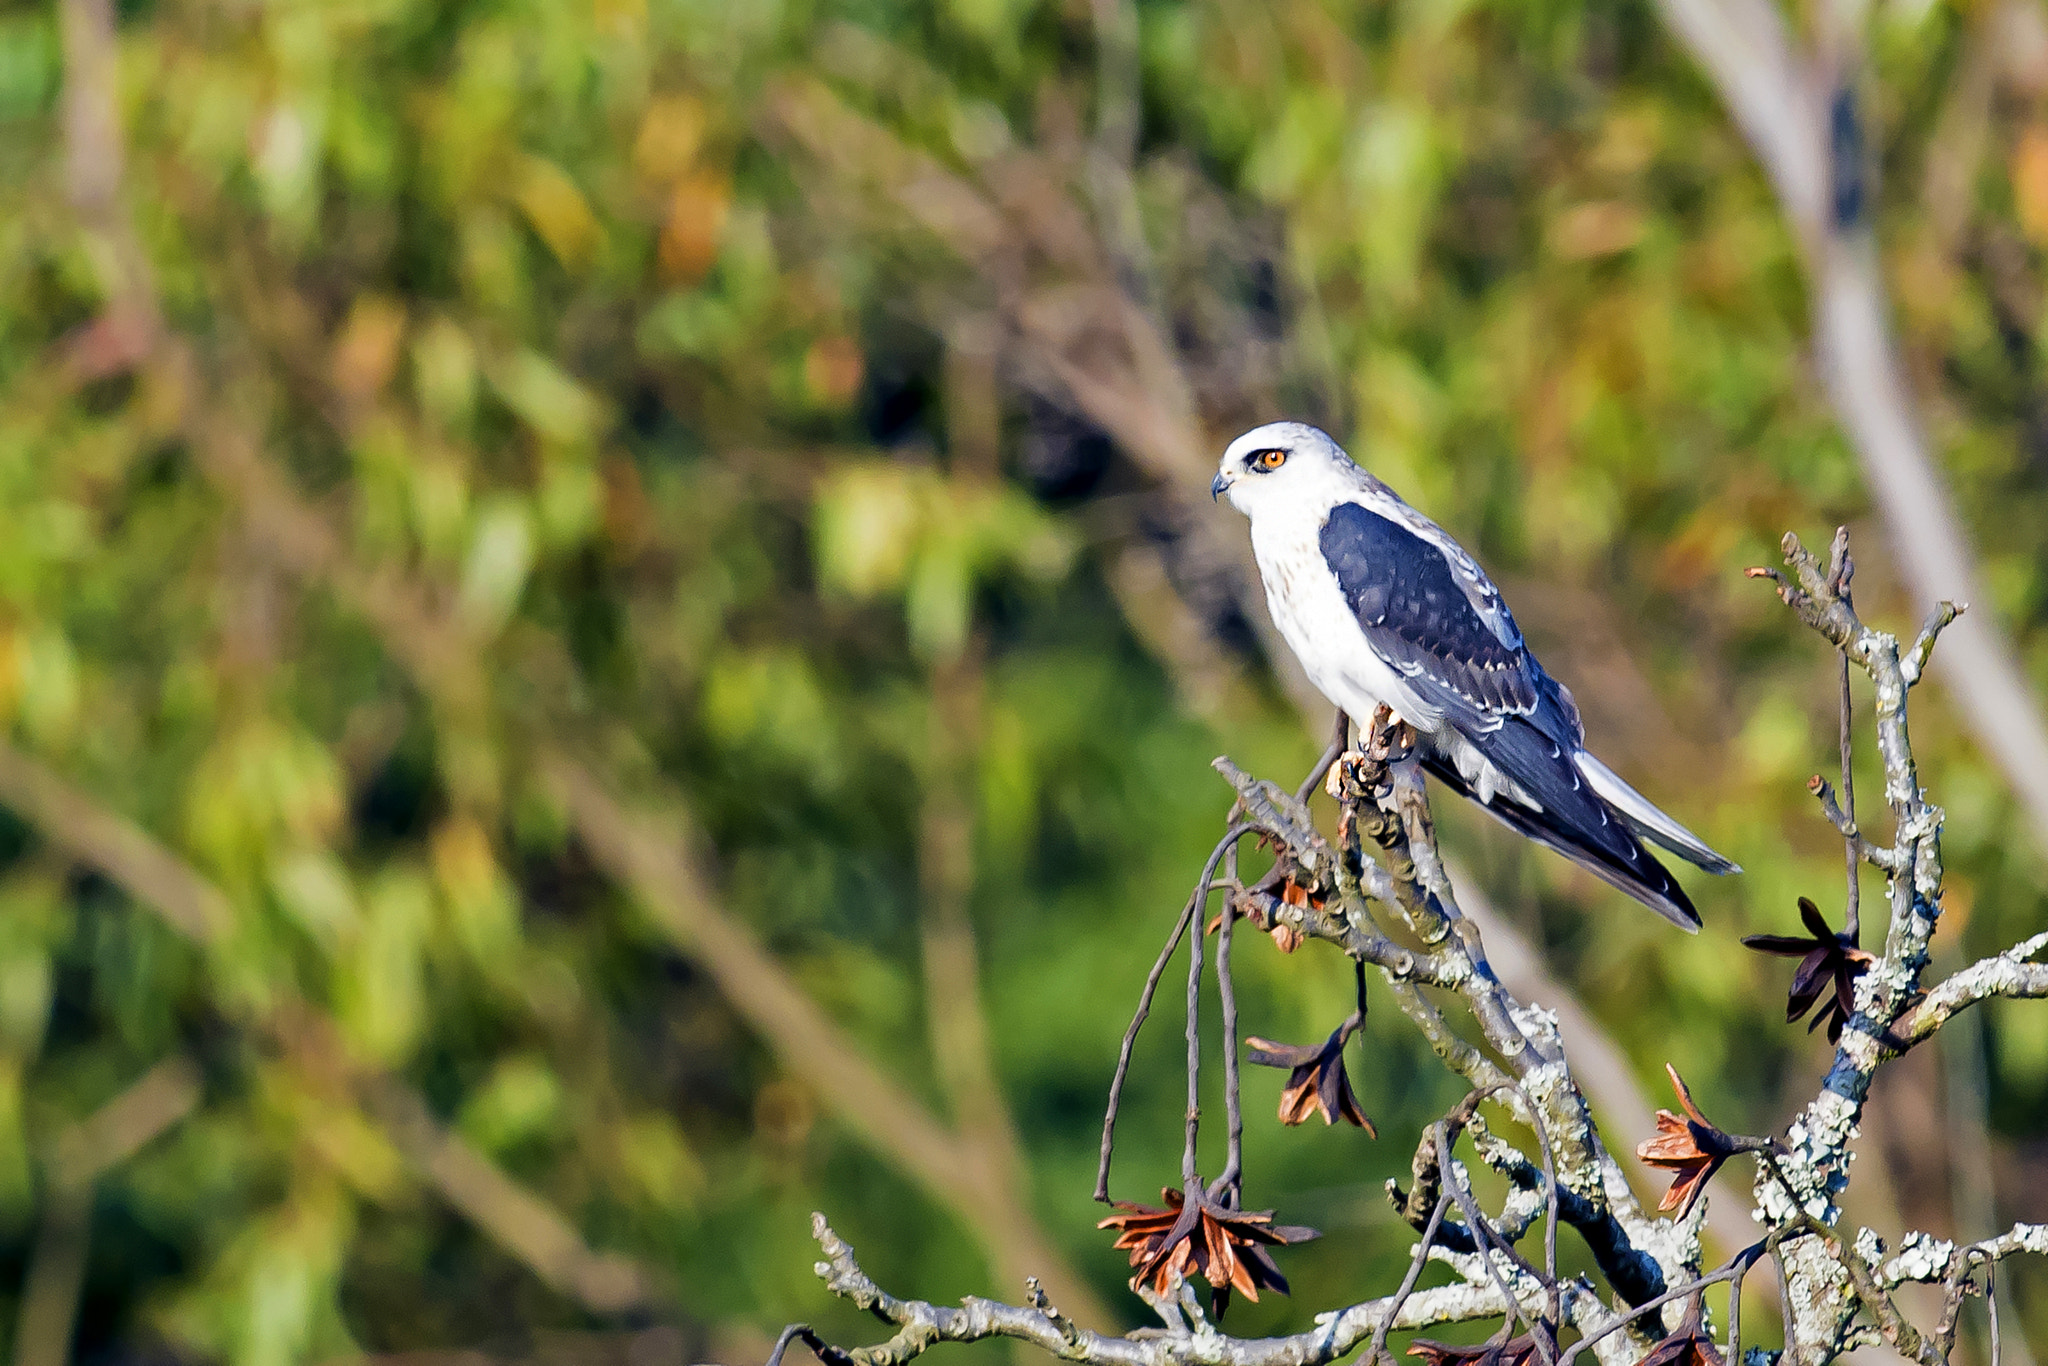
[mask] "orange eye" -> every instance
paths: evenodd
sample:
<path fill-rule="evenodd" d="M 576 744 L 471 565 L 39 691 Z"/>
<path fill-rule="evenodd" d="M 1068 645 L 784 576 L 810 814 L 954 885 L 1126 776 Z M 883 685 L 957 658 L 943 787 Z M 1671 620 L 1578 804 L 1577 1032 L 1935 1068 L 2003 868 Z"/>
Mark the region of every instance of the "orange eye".
<path fill-rule="evenodd" d="M 1258 468 L 1267 471 L 1275 470 L 1285 463 L 1288 453 L 1280 449 L 1269 449 L 1257 453 L 1254 460 Z"/>

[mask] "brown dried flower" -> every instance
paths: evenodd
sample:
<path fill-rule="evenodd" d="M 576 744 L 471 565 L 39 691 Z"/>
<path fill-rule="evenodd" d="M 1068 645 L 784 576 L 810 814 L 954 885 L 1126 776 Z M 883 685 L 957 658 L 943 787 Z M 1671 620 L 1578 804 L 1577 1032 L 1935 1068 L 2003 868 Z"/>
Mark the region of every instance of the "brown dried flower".
<path fill-rule="evenodd" d="M 1320 1113 L 1326 1125 L 1334 1124 L 1340 1117 L 1376 1137 L 1376 1127 L 1360 1106 L 1351 1087 L 1343 1061 L 1343 1047 L 1362 1022 L 1356 1014 L 1345 1021 L 1322 1045 L 1285 1045 L 1254 1036 L 1247 1037 L 1246 1061 L 1263 1066 L 1292 1068 L 1291 1076 L 1279 1102 L 1278 1117 L 1284 1125 L 1299 1125 L 1313 1113 Z"/>
<path fill-rule="evenodd" d="M 1698 1111 L 1682 1078 L 1670 1064 L 1665 1066 L 1687 1118 L 1683 1118 L 1661 1109 L 1656 1113 L 1657 1136 L 1638 1145 L 1637 1156 L 1647 1164 L 1672 1170 L 1674 1182 L 1660 1202 L 1659 1211 L 1679 1210 L 1680 1220 L 1688 1216 L 1707 1182 L 1736 1150 L 1729 1136 L 1711 1123 Z"/>
<path fill-rule="evenodd" d="M 1320 893 L 1313 892 L 1288 878 L 1280 883 L 1278 897 L 1254 889 L 1233 899 L 1232 908 L 1260 930 L 1268 934 L 1282 953 L 1292 954 L 1304 937 L 1297 928 L 1281 921 L 1273 912 L 1280 904 L 1321 908 L 1327 899 Z M 1211 918 L 1206 927 L 1207 934 L 1214 934 L 1220 929 L 1225 911 Z"/>
<path fill-rule="evenodd" d="M 1164 1209 L 1117 1201 L 1118 1213 L 1101 1220 L 1097 1227 L 1119 1229 L 1115 1248 L 1128 1250 L 1135 1273 L 1130 1282 L 1133 1291 L 1149 1281 L 1156 1296 L 1169 1295 L 1175 1278 L 1186 1280 L 1199 1273 L 1211 1286 L 1213 1311 L 1220 1317 L 1232 1288 L 1256 1303 L 1261 1287 L 1288 1293 L 1288 1284 L 1265 1248 L 1304 1242 L 1320 1236 L 1315 1229 L 1273 1224 L 1273 1212 L 1232 1210 L 1210 1199 L 1198 1183 L 1187 1190 L 1163 1188 Z"/>
<path fill-rule="evenodd" d="M 1794 1022 L 1820 1002 L 1809 1026 L 1809 1032 L 1825 1023 L 1830 1044 L 1838 1042 L 1844 1025 L 1853 1011 L 1853 983 L 1874 961 L 1874 956 L 1860 948 L 1853 938 L 1833 931 L 1813 901 L 1801 896 L 1798 900 L 1801 918 L 1808 932 L 1806 936 L 1748 935 L 1742 941 L 1745 946 L 1770 955 L 1802 958 L 1788 992 L 1786 1022 Z"/>
<path fill-rule="evenodd" d="M 1434 1340 L 1419 1338 L 1413 1340 L 1406 1355 L 1422 1358 L 1430 1366 L 1526 1366 L 1537 1359 L 1536 1344 L 1533 1334 L 1525 1333 L 1505 1340 L 1466 1345 L 1448 1344 Z"/>

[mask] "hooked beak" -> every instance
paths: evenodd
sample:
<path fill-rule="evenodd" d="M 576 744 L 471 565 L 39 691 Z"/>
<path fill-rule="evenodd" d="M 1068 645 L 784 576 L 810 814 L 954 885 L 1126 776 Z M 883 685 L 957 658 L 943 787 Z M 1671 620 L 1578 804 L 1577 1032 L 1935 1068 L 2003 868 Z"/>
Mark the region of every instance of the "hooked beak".
<path fill-rule="evenodd" d="M 1221 496 L 1233 482 L 1230 477 L 1220 471 L 1211 484 L 1212 502 L 1219 500 Z"/>

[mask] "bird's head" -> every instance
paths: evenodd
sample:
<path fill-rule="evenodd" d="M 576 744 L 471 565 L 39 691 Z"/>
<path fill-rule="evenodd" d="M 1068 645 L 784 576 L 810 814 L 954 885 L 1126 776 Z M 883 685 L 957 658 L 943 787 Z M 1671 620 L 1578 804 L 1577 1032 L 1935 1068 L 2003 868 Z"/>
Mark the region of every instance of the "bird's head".
<path fill-rule="evenodd" d="M 1229 495 L 1234 507 L 1249 517 L 1257 517 L 1265 508 L 1281 506 L 1322 508 L 1357 489 L 1362 472 L 1334 439 L 1320 429 L 1306 423 L 1283 421 L 1257 427 L 1235 439 L 1225 452 L 1211 489 L 1214 499 Z"/>

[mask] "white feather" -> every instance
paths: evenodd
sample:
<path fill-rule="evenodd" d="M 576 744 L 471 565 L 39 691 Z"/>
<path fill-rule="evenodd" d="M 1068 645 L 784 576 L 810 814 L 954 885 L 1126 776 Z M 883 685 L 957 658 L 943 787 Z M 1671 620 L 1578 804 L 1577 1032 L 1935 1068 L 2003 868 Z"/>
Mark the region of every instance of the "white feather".
<path fill-rule="evenodd" d="M 1624 817 L 1638 833 L 1709 872 L 1723 874 L 1739 872 L 1739 867 L 1716 852 L 1691 832 L 1658 808 L 1589 752 L 1582 750 L 1573 755 L 1579 770 L 1597 794 Z"/>

